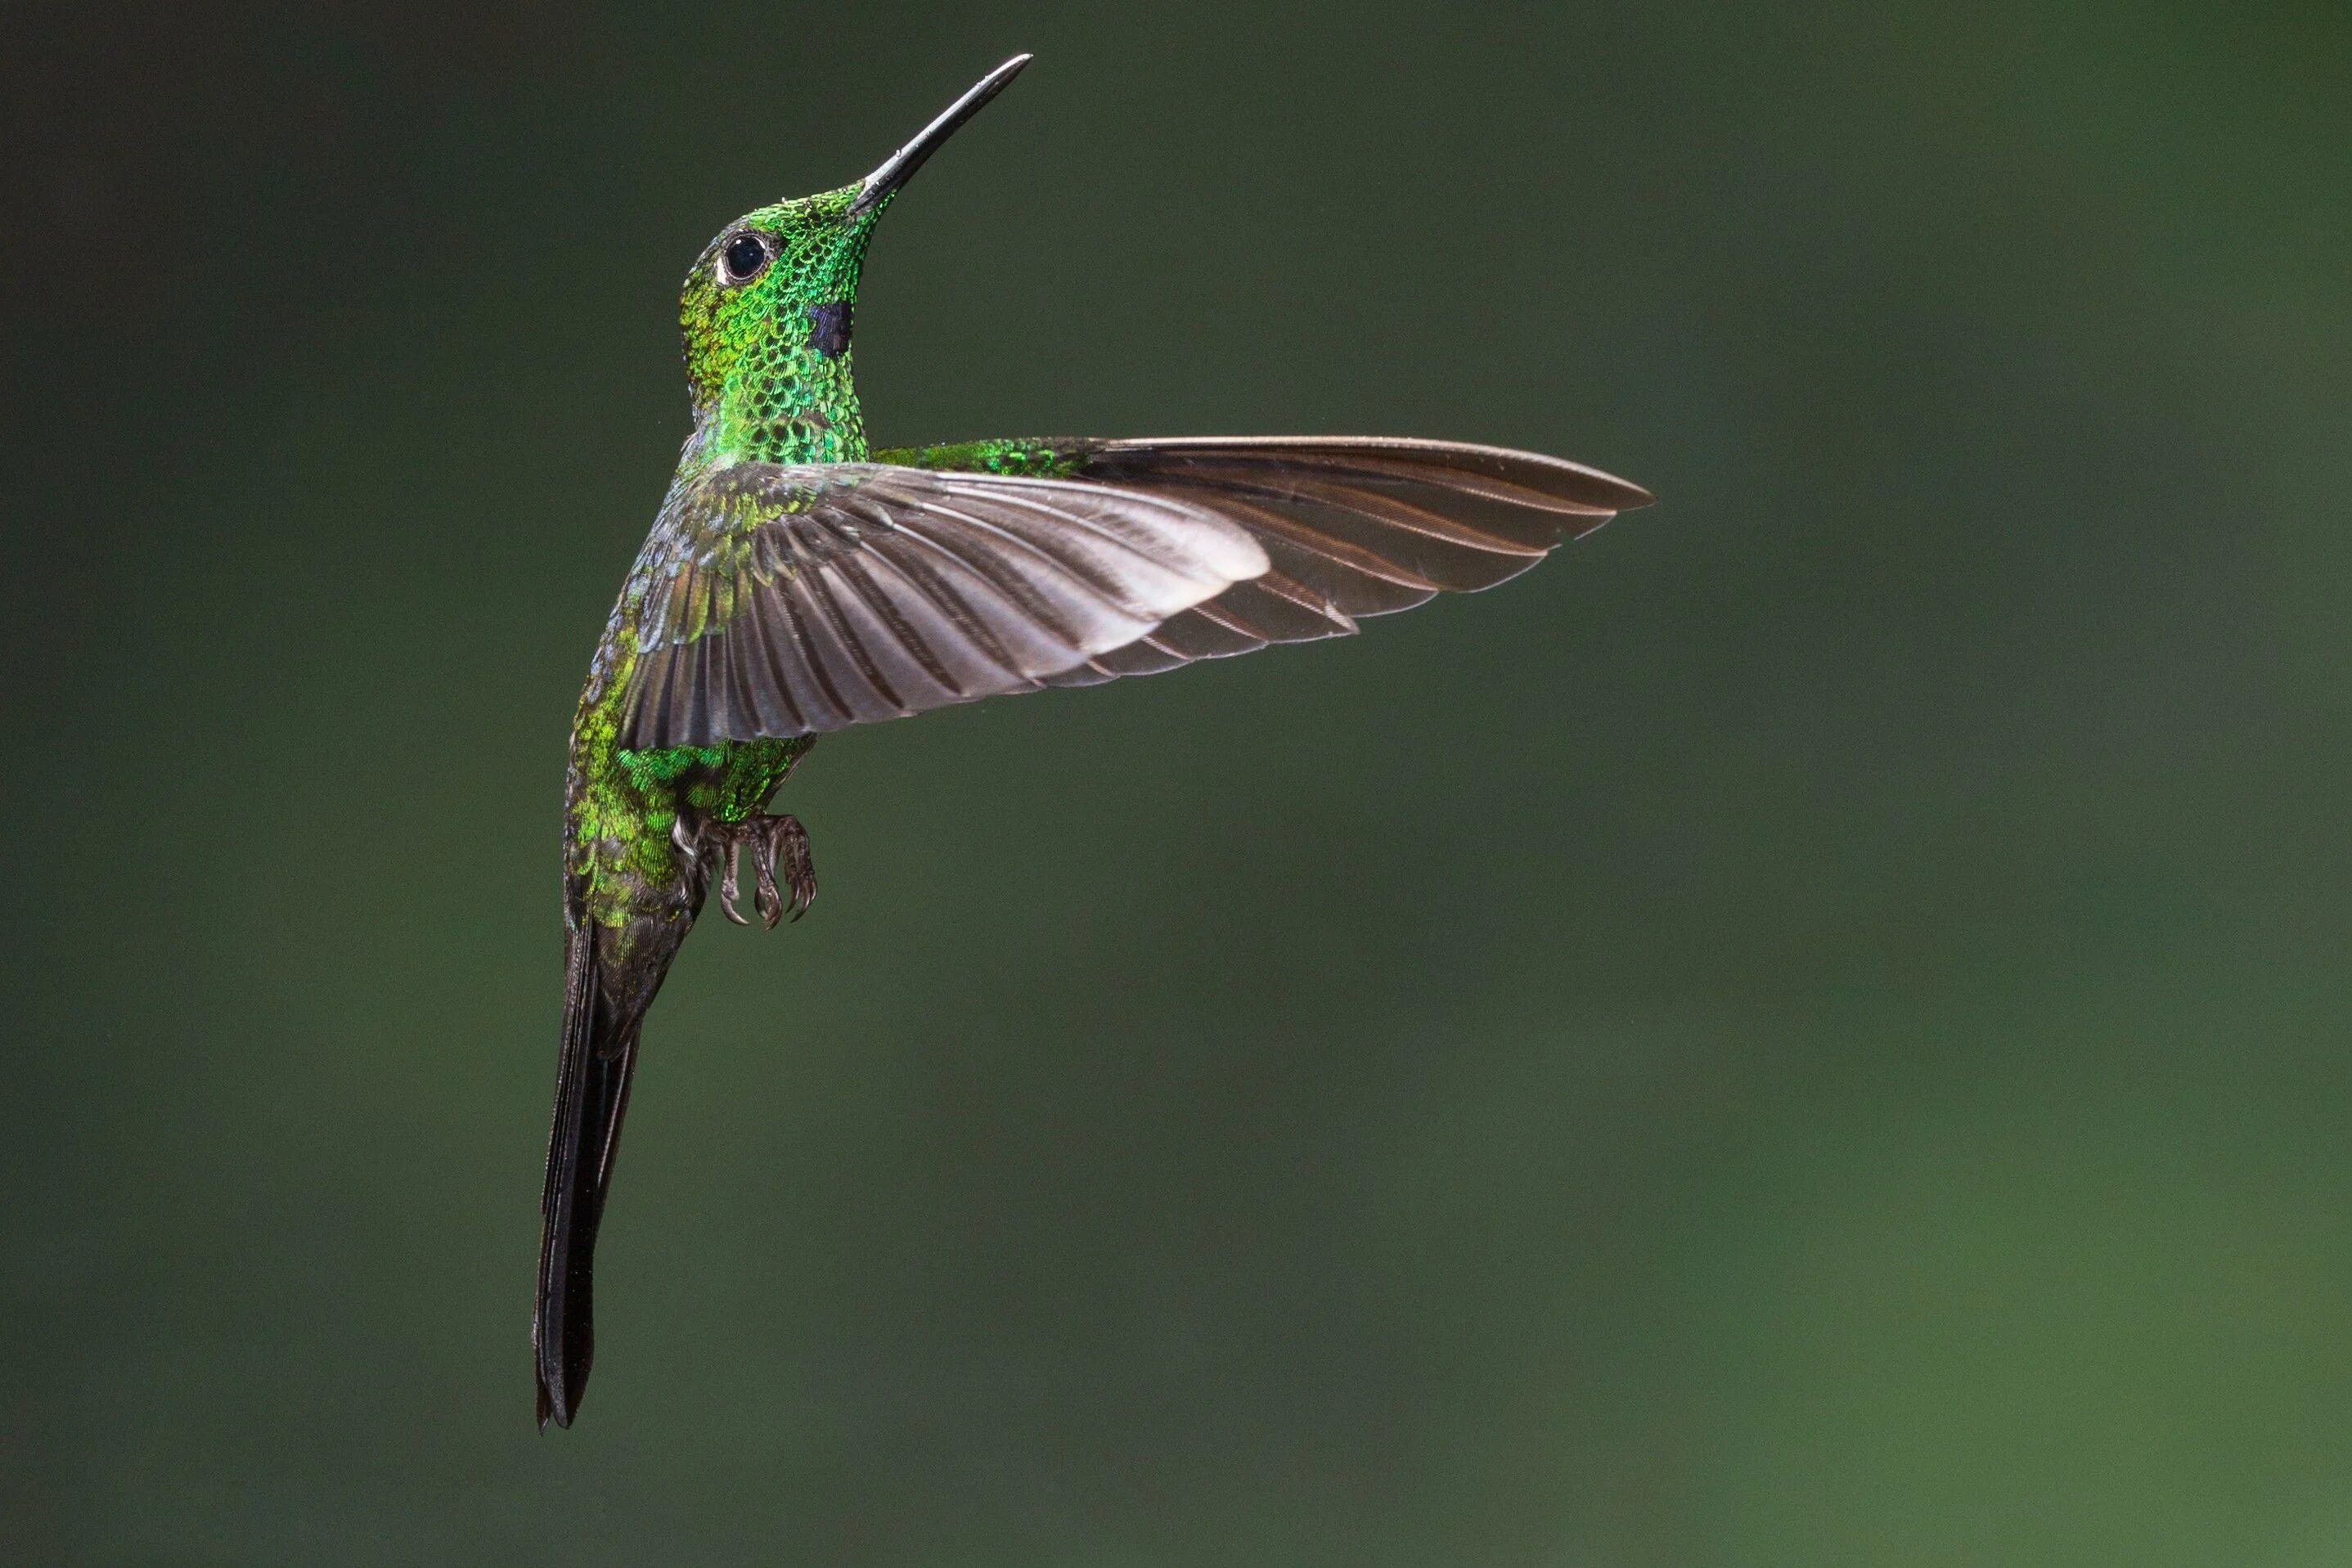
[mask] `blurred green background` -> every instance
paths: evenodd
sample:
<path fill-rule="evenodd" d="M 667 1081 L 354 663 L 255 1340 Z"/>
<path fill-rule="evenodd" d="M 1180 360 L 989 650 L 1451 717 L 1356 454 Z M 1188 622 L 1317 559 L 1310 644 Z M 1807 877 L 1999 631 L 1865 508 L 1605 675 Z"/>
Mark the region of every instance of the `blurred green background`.
<path fill-rule="evenodd" d="M 482 0 L 418 7 L 0 5 L 9 821 L 8 1085 L 0 1107 L 0 1558 L 26 1564 L 2352 1564 L 2352 883 L 2343 810 L 2352 752 L 2352 24 L 2340 5 L 797 6 L 598 9 Z M 859 375 L 877 441 L 1023 433 L 1378 431 L 1475 438 L 1570 455 L 1641 480 L 1664 497 L 1521 580 L 1324 645 L 829 737 L 789 789 L 826 879 L 815 917 L 767 939 L 715 924 L 690 946 L 654 1019 L 602 1263 L 597 1381 L 573 1433 L 533 1432 L 525 1328 L 559 998 L 556 838 L 563 740 L 581 671 L 686 431 L 672 309 L 684 266 L 740 210 L 858 176 L 992 63 L 1024 47 L 1038 64 L 915 183 L 878 235 L 859 315 Z"/>

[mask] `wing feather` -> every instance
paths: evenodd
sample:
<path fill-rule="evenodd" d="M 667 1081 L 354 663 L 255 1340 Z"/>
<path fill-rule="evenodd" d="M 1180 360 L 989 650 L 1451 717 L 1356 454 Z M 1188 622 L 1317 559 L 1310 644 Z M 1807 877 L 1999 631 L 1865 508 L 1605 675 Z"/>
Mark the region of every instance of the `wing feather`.
<path fill-rule="evenodd" d="M 1043 685 L 1265 569 L 1266 554 L 1244 528 L 1191 501 L 1093 484 L 862 464 L 801 466 L 732 464 L 676 486 L 638 567 L 637 658 L 625 698 L 623 744 L 640 748 L 819 732 Z"/>
<path fill-rule="evenodd" d="M 1351 634 L 1360 617 L 1391 613 L 1425 602 L 1441 591 L 1475 591 L 1526 571 L 1558 546 L 1653 499 L 1646 490 L 1593 468 L 1549 456 L 1481 445 L 1398 438 L 1273 436 L 1034 440 L 887 455 L 910 458 L 982 452 L 993 444 L 1052 455 L 1059 474 L 1195 504 L 1227 517 L 1255 536 L 1269 556 L 1269 570 L 1174 616 L 1133 645 L 1096 655 L 1055 684 L 1092 684 L 1124 674 L 1156 673 L 1198 658 L 1228 656 L 1273 643 Z"/>
<path fill-rule="evenodd" d="M 1286 643 L 1351 634 L 1361 618 L 1410 609 L 1444 591 L 1475 591 L 1519 575 L 1560 544 L 1652 499 L 1647 491 L 1593 468 L 1541 455 L 1465 444 L 1380 437 L 1187 437 L 989 443 L 883 454 L 881 462 L 792 467 L 742 463 L 708 471 L 676 486 L 640 563 L 639 655 L 625 710 L 624 743 L 637 747 L 816 733 L 1013 691 L 1095 684 Z"/>

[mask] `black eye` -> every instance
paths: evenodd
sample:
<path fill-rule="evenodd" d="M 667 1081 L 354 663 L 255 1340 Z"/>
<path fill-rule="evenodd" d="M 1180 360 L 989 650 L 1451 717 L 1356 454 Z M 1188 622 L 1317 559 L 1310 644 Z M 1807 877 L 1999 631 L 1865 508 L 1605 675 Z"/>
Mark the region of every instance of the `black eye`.
<path fill-rule="evenodd" d="M 727 244 L 722 254 L 722 262 L 727 280 L 739 283 L 749 280 L 765 266 L 769 258 L 769 252 L 764 242 L 754 235 L 742 234 Z"/>

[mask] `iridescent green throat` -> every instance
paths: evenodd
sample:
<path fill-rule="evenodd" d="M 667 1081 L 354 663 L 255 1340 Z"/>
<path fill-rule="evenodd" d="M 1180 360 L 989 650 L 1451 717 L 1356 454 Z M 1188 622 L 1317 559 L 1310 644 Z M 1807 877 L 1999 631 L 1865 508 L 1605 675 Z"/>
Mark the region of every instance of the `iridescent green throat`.
<path fill-rule="evenodd" d="M 719 233 L 689 271 L 681 295 L 680 323 L 697 433 L 695 449 L 704 462 L 756 461 L 790 464 L 861 461 L 868 452 L 853 378 L 851 341 L 856 298 L 867 241 L 887 199 L 862 211 L 854 210 L 859 186 L 758 209 Z M 764 251 L 766 259 L 752 277 L 740 277 L 733 259 Z"/>

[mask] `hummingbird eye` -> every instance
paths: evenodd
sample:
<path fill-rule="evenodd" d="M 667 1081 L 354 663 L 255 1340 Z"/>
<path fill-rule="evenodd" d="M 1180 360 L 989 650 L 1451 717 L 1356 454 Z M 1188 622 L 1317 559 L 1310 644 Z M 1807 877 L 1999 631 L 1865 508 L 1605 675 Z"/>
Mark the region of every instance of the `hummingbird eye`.
<path fill-rule="evenodd" d="M 722 252 L 721 262 L 725 280 L 730 283 L 744 283 L 756 276 L 768 263 L 771 256 L 766 243 L 755 234 L 740 234 L 727 244 Z"/>

